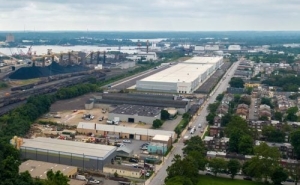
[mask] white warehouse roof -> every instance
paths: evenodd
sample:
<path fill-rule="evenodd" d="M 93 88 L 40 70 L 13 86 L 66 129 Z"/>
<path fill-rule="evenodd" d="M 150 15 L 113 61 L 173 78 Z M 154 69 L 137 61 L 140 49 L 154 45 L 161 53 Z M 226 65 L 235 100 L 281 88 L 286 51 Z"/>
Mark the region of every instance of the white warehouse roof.
<path fill-rule="evenodd" d="M 211 66 L 212 68 L 212 64 L 190 64 L 180 63 L 178 64 L 173 66 L 157 73 L 145 78 L 139 81 L 163 82 L 171 82 L 175 83 L 180 82 L 191 82 L 198 78 L 201 74 L 205 73 Z"/>
<path fill-rule="evenodd" d="M 79 122 L 77 128 L 90 129 L 92 128 L 97 130 L 104 131 L 112 132 L 125 133 L 131 134 L 146 135 L 154 137 L 156 135 L 165 135 L 173 138 L 174 140 L 175 136 L 175 132 L 173 131 L 158 130 L 150 129 L 139 128 L 129 127 L 125 127 L 121 125 L 118 126 L 114 125 L 110 125 L 98 124 L 87 122 Z"/>
<path fill-rule="evenodd" d="M 222 61 L 223 57 L 194 57 L 190 59 L 183 62 L 184 63 L 200 64 L 215 64 Z"/>
<path fill-rule="evenodd" d="M 53 152 L 72 153 L 74 157 L 75 156 L 90 156 L 94 157 L 105 158 L 115 151 L 116 147 L 112 146 L 104 145 L 79 142 L 65 140 L 53 139 L 49 138 L 37 137 L 38 138 L 30 139 L 23 139 L 23 143 L 20 149 L 25 148 L 34 148 L 42 150 L 48 150 L 49 152 Z"/>

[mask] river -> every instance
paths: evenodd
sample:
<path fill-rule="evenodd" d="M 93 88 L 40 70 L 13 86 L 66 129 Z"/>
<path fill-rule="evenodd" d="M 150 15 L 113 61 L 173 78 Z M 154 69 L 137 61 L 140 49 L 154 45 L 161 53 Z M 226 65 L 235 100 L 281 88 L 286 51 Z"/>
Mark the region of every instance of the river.
<path fill-rule="evenodd" d="M 73 46 L 66 46 L 48 45 L 44 45 L 40 46 L 32 46 L 31 51 L 36 53 L 38 55 L 46 54 L 48 49 L 52 49 L 52 52 L 56 53 L 74 51 L 82 51 L 86 52 L 95 51 L 119 51 L 123 53 L 125 53 L 132 54 L 137 52 L 138 51 L 136 46 L 121 46 L 120 48 L 118 47 L 108 47 L 88 46 L 79 45 Z M 20 54 L 23 52 L 23 53 L 27 53 L 28 50 L 30 46 L 26 46 L 26 48 L 0 48 L 0 53 L 4 53 L 5 55 Z"/>

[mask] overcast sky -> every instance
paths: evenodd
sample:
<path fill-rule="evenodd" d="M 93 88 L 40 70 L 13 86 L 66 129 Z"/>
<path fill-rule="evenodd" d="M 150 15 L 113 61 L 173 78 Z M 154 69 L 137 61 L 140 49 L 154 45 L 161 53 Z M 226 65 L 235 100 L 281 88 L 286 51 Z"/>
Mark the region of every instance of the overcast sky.
<path fill-rule="evenodd" d="M 83 31 L 87 30 L 102 31 L 208 31 L 239 30 L 300 30 L 300 0 L 0 0 L 0 30 L 25 30 L 34 30 L 38 31 L 45 30 L 78 30 Z"/>

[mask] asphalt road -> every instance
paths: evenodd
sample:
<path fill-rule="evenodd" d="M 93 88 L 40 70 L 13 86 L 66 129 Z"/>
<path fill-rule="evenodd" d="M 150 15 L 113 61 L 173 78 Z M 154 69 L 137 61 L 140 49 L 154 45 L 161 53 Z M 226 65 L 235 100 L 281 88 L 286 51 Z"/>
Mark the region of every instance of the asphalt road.
<path fill-rule="evenodd" d="M 225 75 L 226 77 L 225 79 L 220 81 L 217 85 L 215 89 L 210 95 L 210 96 L 206 102 L 202 105 L 202 109 L 201 110 L 196 118 L 190 126 L 195 126 L 197 127 L 199 123 L 201 123 L 203 128 L 207 127 L 206 116 L 208 114 L 207 109 L 208 104 L 212 103 L 216 100 L 217 95 L 225 91 L 232 76 L 233 76 L 234 72 L 237 68 L 237 67 L 240 62 L 236 62 L 229 68 Z M 161 168 L 157 173 L 155 177 L 151 180 L 150 185 L 162 185 L 164 184 L 164 180 L 167 176 L 167 172 L 166 171 L 167 167 L 171 165 L 174 155 L 178 154 L 182 156 L 182 150 L 184 146 L 182 137 L 178 142 L 173 145 L 174 149 L 171 151 L 170 156 L 166 159 L 164 164 Z M 194 134 L 195 135 L 201 135 L 200 129 L 197 129 Z M 190 136 L 190 132 L 186 132 L 185 136 Z"/>
<path fill-rule="evenodd" d="M 258 104 L 254 103 L 259 100 L 256 99 L 258 98 L 251 98 L 251 101 L 249 113 L 249 119 L 252 120 L 258 120 L 258 108 L 259 105 L 258 102 L 256 103 Z M 256 107 L 254 106 L 256 106 L 258 107 Z"/>

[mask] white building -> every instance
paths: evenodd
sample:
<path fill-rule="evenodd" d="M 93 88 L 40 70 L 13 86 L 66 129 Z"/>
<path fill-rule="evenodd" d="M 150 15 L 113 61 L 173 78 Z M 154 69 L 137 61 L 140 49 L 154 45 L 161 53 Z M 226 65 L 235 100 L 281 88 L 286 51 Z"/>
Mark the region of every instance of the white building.
<path fill-rule="evenodd" d="M 219 46 L 217 45 L 206 45 L 205 48 L 206 51 L 214 51 L 219 50 Z"/>
<path fill-rule="evenodd" d="M 136 89 L 142 91 L 168 92 L 177 93 L 191 93 L 211 74 L 221 65 L 223 61 L 223 57 L 193 57 L 193 58 L 182 63 L 180 63 L 157 73 L 136 82 Z"/>
<path fill-rule="evenodd" d="M 233 51 L 240 51 L 241 50 L 241 46 L 239 45 L 229 45 L 228 50 Z"/>
<path fill-rule="evenodd" d="M 125 58 L 136 61 L 137 60 L 148 60 L 146 61 L 154 60 L 152 61 L 157 60 L 157 56 L 155 52 L 139 52 L 133 55 L 130 55 Z"/>
<path fill-rule="evenodd" d="M 195 46 L 194 50 L 197 51 L 204 51 L 204 46 Z"/>

